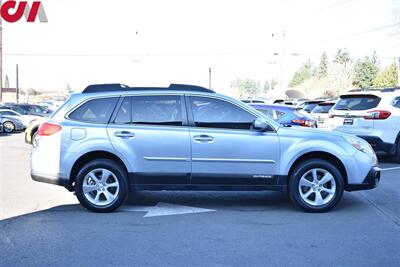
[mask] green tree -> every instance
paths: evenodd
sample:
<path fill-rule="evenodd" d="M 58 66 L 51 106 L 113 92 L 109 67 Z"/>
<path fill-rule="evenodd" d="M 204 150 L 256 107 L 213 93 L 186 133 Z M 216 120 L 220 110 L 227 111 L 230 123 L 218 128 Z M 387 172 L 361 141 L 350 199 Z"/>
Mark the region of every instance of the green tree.
<path fill-rule="evenodd" d="M 272 90 L 275 89 L 278 84 L 278 83 L 277 79 L 273 78 L 272 77 L 271 84 L 271 88 Z"/>
<path fill-rule="evenodd" d="M 396 86 L 398 79 L 398 71 L 397 67 L 395 63 L 392 63 L 391 65 L 379 72 L 375 80 L 374 81 L 373 85 L 377 87 L 391 87 Z"/>
<path fill-rule="evenodd" d="M 294 87 L 302 83 L 306 80 L 312 77 L 312 65 L 310 59 L 308 62 L 304 63 L 303 64 L 294 74 L 293 77 L 289 83 L 289 87 Z"/>
<path fill-rule="evenodd" d="M 342 49 L 339 49 L 336 55 L 335 54 L 334 63 L 345 65 L 351 62 L 351 59 L 349 53 L 346 48 Z"/>
<path fill-rule="evenodd" d="M 360 88 L 364 88 L 371 87 L 374 85 L 374 80 L 376 79 L 379 69 L 379 63 L 377 59 L 376 53 L 375 52 L 371 59 L 367 55 L 364 59 L 360 60 L 359 58 L 356 62 L 354 69 L 354 80 L 353 84 L 358 87 Z"/>
<path fill-rule="evenodd" d="M 328 73 L 328 57 L 325 51 L 321 56 L 321 57 L 318 69 L 318 77 L 321 78 L 326 77 Z"/>
<path fill-rule="evenodd" d="M 243 95 L 257 95 L 260 91 L 261 93 L 261 83 L 258 81 L 251 79 L 239 79 L 239 78 L 234 82 L 232 83 L 233 87 L 234 87 L 238 88 L 240 93 Z"/>

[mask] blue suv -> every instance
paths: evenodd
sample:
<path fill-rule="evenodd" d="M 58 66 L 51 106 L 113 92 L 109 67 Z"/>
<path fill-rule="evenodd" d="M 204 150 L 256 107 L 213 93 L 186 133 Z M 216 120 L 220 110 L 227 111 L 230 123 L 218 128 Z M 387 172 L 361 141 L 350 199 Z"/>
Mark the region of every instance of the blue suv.
<path fill-rule="evenodd" d="M 307 211 L 318 212 L 330 210 L 340 201 L 344 190 L 350 191 L 374 188 L 379 182 L 380 174 L 375 153 L 367 142 L 357 137 L 340 133 L 331 133 L 314 129 L 283 127 L 260 112 L 240 101 L 201 87 L 186 85 L 172 85 L 166 88 L 129 87 L 117 84 L 88 86 L 82 93 L 74 94 L 45 121 L 39 126 L 37 145 L 31 153 L 31 175 L 33 180 L 63 186 L 75 192 L 81 204 L 89 210 L 97 212 L 110 212 L 122 205 L 130 192 L 138 190 L 270 190 L 287 192 L 294 204 Z"/>

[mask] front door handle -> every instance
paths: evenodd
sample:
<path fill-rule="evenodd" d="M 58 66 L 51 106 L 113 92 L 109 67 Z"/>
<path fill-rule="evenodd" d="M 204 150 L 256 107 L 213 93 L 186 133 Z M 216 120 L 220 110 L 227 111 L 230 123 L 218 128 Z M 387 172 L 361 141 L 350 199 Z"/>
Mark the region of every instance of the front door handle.
<path fill-rule="evenodd" d="M 198 136 L 194 136 L 194 140 L 197 142 L 212 142 L 214 141 L 214 137 L 207 135 L 196 135 Z"/>
<path fill-rule="evenodd" d="M 116 137 L 125 138 L 131 138 L 135 137 L 135 134 L 131 132 L 127 131 L 117 131 L 119 132 L 115 132 L 114 134 Z"/>

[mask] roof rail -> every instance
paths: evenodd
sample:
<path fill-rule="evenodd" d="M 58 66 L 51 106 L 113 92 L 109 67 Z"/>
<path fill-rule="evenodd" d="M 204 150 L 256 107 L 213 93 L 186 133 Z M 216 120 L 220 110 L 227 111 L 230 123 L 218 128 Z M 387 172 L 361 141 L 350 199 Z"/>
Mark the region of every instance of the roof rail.
<path fill-rule="evenodd" d="M 391 88 L 385 88 L 380 91 L 382 92 L 393 92 L 397 90 L 400 90 L 400 87 L 395 87 Z"/>
<path fill-rule="evenodd" d="M 130 87 L 126 85 L 120 84 L 93 84 L 95 85 L 90 85 L 85 88 L 82 92 L 83 93 L 92 93 L 107 92 L 118 91 L 151 90 L 174 90 L 191 91 L 200 92 L 215 93 L 215 91 L 202 87 L 193 85 L 179 84 L 172 84 L 171 83 L 169 87 Z"/>
<path fill-rule="evenodd" d="M 83 93 L 92 93 L 105 92 L 114 91 L 125 90 L 129 88 L 129 86 L 117 83 L 113 84 L 95 84 L 87 86 L 82 92 Z"/>

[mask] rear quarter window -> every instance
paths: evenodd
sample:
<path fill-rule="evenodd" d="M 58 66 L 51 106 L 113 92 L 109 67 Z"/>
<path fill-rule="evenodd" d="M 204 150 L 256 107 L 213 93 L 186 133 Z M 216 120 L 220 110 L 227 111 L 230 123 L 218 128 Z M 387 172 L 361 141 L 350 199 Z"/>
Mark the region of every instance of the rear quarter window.
<path fill-rule="evenodd" d="M 112 97 L 110 98 L 105 98 L 93 99 L 86 102 L 73 111 L 69 116 L 70 119 L 78 121 L 93 123 L 97 123 L 106 124 L 109 120 L 112 113 L 118 100 L 118 97 Z"/>

